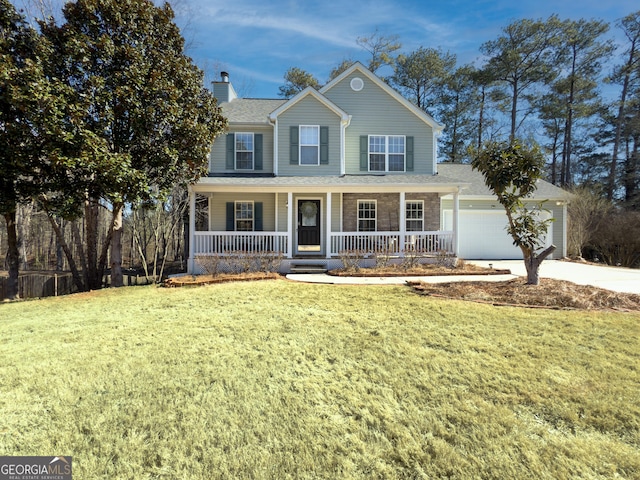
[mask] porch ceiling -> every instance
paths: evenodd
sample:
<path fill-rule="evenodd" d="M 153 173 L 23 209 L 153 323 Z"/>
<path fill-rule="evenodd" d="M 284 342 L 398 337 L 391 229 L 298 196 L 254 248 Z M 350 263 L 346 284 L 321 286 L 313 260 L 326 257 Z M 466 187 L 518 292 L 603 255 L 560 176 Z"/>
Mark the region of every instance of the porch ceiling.
<path fill-rule="evenodd" d="M 346 175 L 344 176 L 315 176 L 301 177 L 297 176 L 259 177 L 240 177 L 226 176 L 201 178 L 199 182 L 191 187 L 195 192 L 224 191 L 232 192 L 240 189 L 246 192 L 280 192 L 299 191 L 319 193 L 326 192 L 369 192 L 373 190 L 383 192 L 395 192 L 399 191 L 414 192 L 454 193 L 470 186 L 470 184 L 438 175 Z"/>

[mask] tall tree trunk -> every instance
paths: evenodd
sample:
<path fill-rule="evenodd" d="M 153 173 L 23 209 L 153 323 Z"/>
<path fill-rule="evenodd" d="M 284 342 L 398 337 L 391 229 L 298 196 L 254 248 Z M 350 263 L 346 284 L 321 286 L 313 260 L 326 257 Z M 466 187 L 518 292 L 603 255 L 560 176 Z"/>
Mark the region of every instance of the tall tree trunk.
<path fill-rule="evenodd" d="M 530 251 L 526 248 L 522 248 L 525 266 L 527 273 L 527 285 L 539 285 L 539 269 L 544 259 L 545 259 L 556 250 L 556 245 L 551 245 L 544 250 L 539 254 L 536 255 L 535 252 Z"/>
<path fill-rule="evenodd" d="M 64 252 L 71 271 L 74 282 L 79 291 L 86 291 L 87 287 L 82 279 L 71 250 L 64 237 L 63 231 L 49 212 L 47 212 L 47 217 L 56 234 L 58 243 Z"/>
<path fill-rule="evenodd" d="M 513 86 L 513 92 L 511 114 L 511 121 L 510 138 L 511 142 L 515 140 L 516 129 L 517 119 L 517 114 L 518 90 L 517 81 L 514 81 Z"/>
<path fill-rule="evenodd" d="M 98 225 L 99 205 L 95 199 L 88 198 L 85 202 L 85 233 L 86 255 L 87 259 L 85 275 L 88 289 L 91 290 L 100 289 L 102 285 L 102 276 L 98 271 L 98 255 L 97 251 L 98 247 Z"/>
<path fill-rule="evenodd" d="M 623 83 L 618 110 L 612 156 L 609 172 L 609 177 L 606 191 L 608 200 L 612 200 L 614 195 L 616 179 L 617 161 L 618 153 L 623 129 L 625 121 L 625 111 L 626 97 L 628 92 L 631 75 L 633 71 L 632 67 L 634 64 L 636 53 L 636 42 L 633 40 L 631 47 L 626 67 L 626 72 L 624 76 Z"/>
<path fill-rule="evenodd" d="M 111 287 L 119 287 L 124 286 L 122 268 L 122 230 L 123 226 L 122 213 L 122 205 L 114 205 L 113 219 L 111 231 L 112 232 L 111 241 Z"/>
<path fill-rule="evenodd" d="M 7 295 L 8 299 L 13 300 L 19 298 L 19 286 L 18 282 L 19 272 L 19 257 L 18 240 L 16 220 L 16 212 L 14 208 L 11 212 L 4 214 L 7 230 L 8 241 L 7 262 L 9 276 L 8 281 L 8 290 Z"/>
<path fill-rule="evenodd" d="M 625 175 L 624 179 L 625 193 L 625 202 L 630 209 L 636 209 L 638 206 L 638 186 L 639 182 L 638 161 L 639 153 L 638 144 L 640 140 L 640 136 L 634 134 L 633 139 L 633 147 L 631 152 L 627 155 L 627 159 L 625 163 Z"/>
<path fill-rule="evenodd" d="M 477 146 L 479 152 L 482 147 L 482 141 L 484 122 L 484 113 L 486 94 L 485 88 L 483 85 L 481 88 L 481 98 L 479 114 L 478 127 L 478 135 Z"/>

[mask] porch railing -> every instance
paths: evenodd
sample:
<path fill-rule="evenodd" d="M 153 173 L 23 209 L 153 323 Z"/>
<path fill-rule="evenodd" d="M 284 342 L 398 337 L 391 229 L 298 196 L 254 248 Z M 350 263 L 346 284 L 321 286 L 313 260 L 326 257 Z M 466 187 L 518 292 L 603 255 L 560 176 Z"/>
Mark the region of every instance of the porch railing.
<path fill-rule="evenodd" d="M 288 234 L 285 232 L 225 232 L 202 231 L 195 232 L 194 241 L 194 255 L 222 255 L 228 253 L 241 251 L 249 253 L 272 252 L 282 252 L 285 256 L 288 252 Z"/>
<path fill-rule="evenodd" d="M 367 252 L 383 251 L 391 255 L 402 255 L 407 251 L 413 251 L 423 253 L 453 252 L 453 231 L 423 231 L 421 232 L 407 232 L 404 236 L 397 232 L 332 232 L 330 236 L 329 256 L 339 256 L 341 252 L 357 250 Z M 281 252 L 287 257 L 290 247 L 288 232 L 227 232 L 201 231 L 194 234 L 194 255 L 222 255 L 239 251 L 252 253 L 269 252 Z"/>
<path fill-rule="evenodd" d="M 407 251 L 411 251 L 423 253 L 437 253 L 443 251 L 453 254 L 453 231 L 423 231 L 421 232 L 407 232 L 404 236 L 398 232 L 335 232 L 331 234 L 331 244 L 330 255 L 337 256 L 340 252 L 357 250 L 367 252 L 382 251 L 391 255 L 402 255 Z"/>

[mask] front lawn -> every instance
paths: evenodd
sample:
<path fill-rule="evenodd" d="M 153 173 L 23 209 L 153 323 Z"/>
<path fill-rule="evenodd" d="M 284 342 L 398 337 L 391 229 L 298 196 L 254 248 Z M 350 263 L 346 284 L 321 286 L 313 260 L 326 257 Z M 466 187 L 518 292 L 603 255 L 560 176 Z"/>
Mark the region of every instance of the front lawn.
<path fill-rule="evenodd" d="M 0 305 L 0 455 L 73 455 L 74 479 L 137 479 L 460 478 L 640 478 L 640 314 L 538 310 L 483 305 L 419 296 L 407 287 L 310 285 L 278 280 L 175 289 L 137 287 Z"/>

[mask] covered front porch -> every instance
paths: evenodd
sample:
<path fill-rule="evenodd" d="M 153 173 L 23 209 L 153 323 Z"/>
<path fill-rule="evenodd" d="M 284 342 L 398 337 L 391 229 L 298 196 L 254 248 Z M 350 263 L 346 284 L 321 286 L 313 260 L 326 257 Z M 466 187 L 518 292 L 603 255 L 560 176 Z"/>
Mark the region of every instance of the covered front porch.
<path fill-rule="evenodd" d="M 189 257 L 189 273 L 199 273 L 197 259 L 208 256 L 257 255 L 276 255 L 283 259 L 281 271 L 286 272 L 294 261 L 315 262 L 338 269 L 344 255 L 357 255 L 367 259 L 381 254 L 400 259 L 406 255 L 435 256 L 440 255 L 456 256 L 458 247 L 457 221 L 450 230 L 442 230 L 440 199 L 443 195 L 453 194 L 455 206 L 458 202 L 459 185 L 387 185 L 374 187 L 369 183 L 362 185 L 328 185 L 320 179 L 313 179 L 305 185 L 282 185 L 293 180 L 281 177 L 260 179 L 235 178 L 233 182 L 228 179 L 211 178 L 209 182 L 201 182 L 190 188 Z"/>

